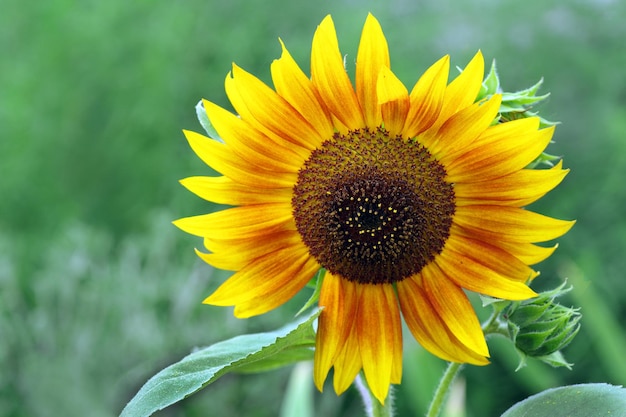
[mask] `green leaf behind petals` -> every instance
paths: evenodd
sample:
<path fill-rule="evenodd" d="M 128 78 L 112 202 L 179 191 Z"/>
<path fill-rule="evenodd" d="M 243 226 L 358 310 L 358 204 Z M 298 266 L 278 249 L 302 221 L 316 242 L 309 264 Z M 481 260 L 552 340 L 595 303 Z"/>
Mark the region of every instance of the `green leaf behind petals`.
<path fill-rule="evenodd" d="M 289 364 L 295 361 L 312 358 L 315 335 L 313 328 L 313 322 L 322 310 L 316 309 L 309 314 L 290 324 L 272 332 L 238 336 L 195 351 L 178 362 L 164 369 L 151 378 L 139 391 L 123 410 L 120 417 L 139 417 L 150 416 L 155 412 L 181 400 L 203 388 L 225 374 L 231 372 L 245 372 L 265 370 Z"/>
<path fill-rule="evenodd" d="M 202 126 L 209 137 L 220 142 L 224 142 L 219 135 L 213 126 L 208 117 L 202 101 L 201 99 L 197 104 L 195 108 L 197 117 L 199 122 Z"/>
<path fill-rule="evenodd" d="M 316 274 L 309 284 L 306 285 L 311 287 L 315 289 L 311 296 L 299 311 L 296 313 L 296 317 L 303 313 L 305 311 L 318 302 L 319 296 L 321 292 L 322 285 L 326 271 L 326 270 L 322 268 Z"/>
<path fill-rule="evenodd" d="M 599 383 L 597 384 L 585 384 L 562 387 L 547 390 L 521 401 L 505 412 L 501 417 L 582 417 L 605 416 L 626 416 L 626 388 Z"/>

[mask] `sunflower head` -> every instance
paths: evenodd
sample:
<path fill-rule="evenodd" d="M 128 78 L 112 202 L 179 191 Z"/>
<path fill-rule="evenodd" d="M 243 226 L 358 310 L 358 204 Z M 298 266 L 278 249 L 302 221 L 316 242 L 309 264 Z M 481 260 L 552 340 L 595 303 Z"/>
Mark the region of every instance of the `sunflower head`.
<path fill-rule="evenodd" d="M 334 389 L 343 393 L 362 369 L 374 395 L 383 403 L 391 383 L 400 383 L 402 368 L 401 315 L 420 345 L 448 361 L 485 365 L 489 354 L 482 330 L 464 290 L 509 300 L 524 300 L 536 295 L 526 284 L 538 274 L 530 266 L 547 258 L 556 248 L 535 245 L 562 236 L 573 223 L 543 216 L 524 208 L 555 187 L 567 173 L 560 162 L 545 171 L 526 168 L 540 156 L 552 138 L 554 127 L 543 128 L 538 117 L 527 117 L 499 124 L 502 94 L 481 91 L 484 69 L 483 57 L 479 51 L 460 74 L 449 81 L 449 56 L 444 56 L 424 72 L 410 92 L 392 71 L 386 39 L 377 20 L 368 14 L 358 47 L 354 84 L 347 74 L 331 17 L 325 17 L 315 32 L 312 45 L 310 77 L 301 70 L 282 42 L 282 56 L 271 64 L 273 89 L 235 64 L 225 80 L 225 89 L 237 115 L 205 100 L 205 114 L 221 140 L 217 141 L 192 132 L 184 132 L 194 152 L 222 176 L 187 178 L 182 184 L 206 200 L 235 207 L 210 214 L 181 219 L 175 222 L 181 229 L 204 238 L 205 250 L 196 253 L 209 264 L 235 273 L 204 301 L 212 305 L 233 306 L 236 317 L 248 317 L 266 312 L 288 301 L 321 269 L 325 271 L 319 299 L 322 308 L 317 335 L 314 379 L 321 390 L 330 368 L 334 366 Z"/>

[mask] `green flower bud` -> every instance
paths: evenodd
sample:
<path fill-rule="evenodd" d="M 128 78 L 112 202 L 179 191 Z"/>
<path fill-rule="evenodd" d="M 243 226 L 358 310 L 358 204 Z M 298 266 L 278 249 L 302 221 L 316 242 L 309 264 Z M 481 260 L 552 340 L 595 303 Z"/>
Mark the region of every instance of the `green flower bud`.
<path fill-rule="evenodd" d="M 564 289 L 564 284 L 557 289 L 542 293 L 534 299 L 511 304 L 504 313 L 510 335 L 517 349 L 525 356 L 535 357 L 540 359 L 551 355 L 561 350 L 571 342 L 580 329 L 580 323 L 581 315 L 578 309 L 569 308 L 556 303 L 555 298 L 569 291 L 572 287 Z"/>

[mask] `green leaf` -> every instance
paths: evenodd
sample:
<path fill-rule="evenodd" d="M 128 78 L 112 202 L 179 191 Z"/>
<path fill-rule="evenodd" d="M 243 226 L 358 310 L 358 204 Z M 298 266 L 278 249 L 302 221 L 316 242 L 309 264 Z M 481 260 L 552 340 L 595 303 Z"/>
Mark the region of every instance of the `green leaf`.
<path fill-rule="evenodd" d="M 561 351 L 555 351 L 548 355 L 535 357 L 533 358 L 543 362 L 546 364 L 556 368 L 560 367 L 564 367 L 571 370 L 573 364 L 567 362 Z"/>
<path fill-rule="evenodd" d="M 322 311 L 318 309 L 292 323 L 272 332 L 238 336 L 195 351 L 178 362 L 164 369 L 151 378 L 125 407 L 119 417 L 140 417 L 149 416 L 156 412 L 189 396 L 229 372 L 249 370 L 255 366 L 259 369 L 267 369 L 293 362 L 294 358 L 302 355 L 302 351 L 294 356 L 294 351 L 306 350 L 310 352 L 315 342 L 315 334 L 312 323 Z"/>
<path fill-rule="evenodd" d="M 308 361 L 313 360 L 314 355 L 314 351 L 311 349 L 314 344 L 315 336 L 313 336 L 313 340 L 307 340 L 303 345 L 294 345 L 282 350 L 276 354 L 259 361 L 254 361 L 240 366 L 234 371 L 238 373 L 257 373 L 269 371 L 291 364 L 303 361 Z"/>
<path fill-rule="evenodd" d="M 202 99 L 200 100 L 195 107 L 196 113 L 198 120 L 210 138 L 218 141 L 223 143 L 223 141 L 213 126 L 208 117 L 205 110 Z"/>
<path fill-rule="evenodd" d="M 322 285 L 326 270 L 322 268 L 316 273 L 312 281 L 315 281 L 314 290 L 311 296 L 300 310 L 296 313 L 296 317 L 298 316 L 315 304 L 318 300 L 321 292 Z"/>
<path fill-rule="evenodd" d="M 501 417 L 582 417 L 605 416 L 626 416 L 626 388 L 600 383 L 597 384 L 584 384 L 555 388 L 544 391 L 518 403 L 504 413 Z"/>
<path fill-rule="evenodd" d="M 500 92 L 500 83 L 496 67 L 496 63 L 495 58 L 492 62 L 491 68 L 487 76 L 484 80 L 482 84 L 481 88 L 476 101 L 478 101 L 488 96 L 491 96 L 499 92 Z"/>

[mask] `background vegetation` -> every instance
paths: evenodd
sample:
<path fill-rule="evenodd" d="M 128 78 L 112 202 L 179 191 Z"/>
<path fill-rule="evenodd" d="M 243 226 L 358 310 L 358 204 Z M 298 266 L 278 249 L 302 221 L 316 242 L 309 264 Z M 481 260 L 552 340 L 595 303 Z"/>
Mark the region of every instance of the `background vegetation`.
<path fill-rule="evenodd" d="M 506 90 L 528 87 L 543 75 L 552 98 L 540 109 L 545 117 L 562 121 L 550 151 L 565 156 L 565 165 L 573 169 L 565 182 L 538 205 L 537 210 L 556 217 L 579 220 L 553 257 L 543 264 L 539 285 L 554 286 L 568 276 L 576 287 L 568 303 L 583 307 L 583 330 L 565 354 L 575 365 L 573 372 L 534 363 L 515 374 L 515 354 L 502 341 L 491 340 L 493 366 L 465 369 L 468 416 L 496 416 L 519 399 L 551 386 L 587 382 L 626 384 L 624 283 L 626 236 L 624 175 L 626 171 L 626 50 L 626 3 L 615 0 L 517 2 L 490 0 L 357 0 L 301 2 L 279 0 L 95 1 L 52 0 L 36 2 L 0 0 L 0 325 L 0 415 L 10 417 L 83 416 L 114 417 L 148 377 L 196 347 L 246 332 L 275 329 L 294 314 L 302 299 L 257 319 L 235 320 L 228 309 L 203 306 L 199 302 L 227 276 L 198 262 L 191 248 L 201 243 L 170 226 L 170 220 L 214 209 L 178 186 L 177 179 L 211 172 L 189 151 L 180 129 L 198 129 L 193 106 L 203 96 L 228 107 L 222 84 L 232 60 L 268 81 L 270 61 L 279 56 L 279 35 L 306 69 L 312 34 L 324 15 L 332 12 L 348 62 L 355 56 L 359 33 L 368 10 L 378 16 L 389 39 L 394 71 L 410 85 L 429 64 L 449 52 L 455 65 L 463 66 L 479 48 L 489 59 L 496 57 Z M 289 369 L 262 376 L 228 376 L 188 401 L 159 413 L 163 416 L 277 416 Z M 407 338 L 404 382 L 398 392 L 399 415 L 422 415 L 443 364 Z M 361 415 L 353 392 L 338 398 L 330 391 L 316 395 L 316 415 L 337 416 Z"/>

